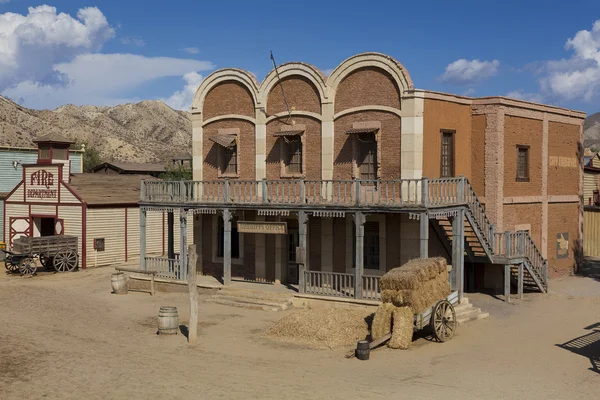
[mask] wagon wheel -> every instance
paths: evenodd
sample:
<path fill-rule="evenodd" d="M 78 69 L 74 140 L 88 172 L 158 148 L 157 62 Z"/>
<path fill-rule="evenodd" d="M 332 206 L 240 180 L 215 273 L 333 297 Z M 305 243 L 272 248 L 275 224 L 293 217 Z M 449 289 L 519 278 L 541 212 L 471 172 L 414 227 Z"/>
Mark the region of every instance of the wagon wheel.
<path fill-rule="evenodd" d="M 5 267 L 8 272 L 11 273 L 16 271 L 19 270 L 19 264 L 15 263 L 11 260 L 10 259 L 6 259 L 5 262 Z"/>
<path fill-rule="evenodd" d="M 52 265 L 52 257 L 50 257 L 46 254 L 40 254 L 39 257 L 40 262 L 44 268 L 47 268 Z"/>
<path fill-rule="evenodd" d="M 76 269 L 78 264 L 78 257 L 76 253 L 72 251 L 59 251 L 53 258 L 53 263 L 54 267 L 57 272 L 63 272 L 72 271 Z"/>
<path fill-rule="evenodd" d="M 433 333 L 435 339 L 440 342 L 445 342 L 451 339 L 454 335 L 457 326 L 455 310 L 452 304 L 446 300 L 440 300 L 434 307 L 430 323 Z"/>
<path fill-rule="evenodd" d="M 37 265 L 35 264 L 35 260 L 32 258 L 26 258 L 22 259 L 18 267 L 19 271 L 20 271 L 21 275 L 34 275 L 37 269 Z"/>

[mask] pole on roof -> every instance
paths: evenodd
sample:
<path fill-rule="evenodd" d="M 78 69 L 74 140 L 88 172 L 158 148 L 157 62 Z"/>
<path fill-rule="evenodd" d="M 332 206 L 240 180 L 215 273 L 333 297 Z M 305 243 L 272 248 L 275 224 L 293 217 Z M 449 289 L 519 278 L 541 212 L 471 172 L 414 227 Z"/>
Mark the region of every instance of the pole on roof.
<path fill-rule="evenodd" d="M 274 52 L 270 51 L 270 57 L 272 61 L 277 77 L 279 85 L 280 85 L 284 102 L 285 105 L 288 113 L 288 124 L 292 125 L 292 118 L 290 108 L 287 102 L 283 86 L 278 70 L 273 53 Z"/>

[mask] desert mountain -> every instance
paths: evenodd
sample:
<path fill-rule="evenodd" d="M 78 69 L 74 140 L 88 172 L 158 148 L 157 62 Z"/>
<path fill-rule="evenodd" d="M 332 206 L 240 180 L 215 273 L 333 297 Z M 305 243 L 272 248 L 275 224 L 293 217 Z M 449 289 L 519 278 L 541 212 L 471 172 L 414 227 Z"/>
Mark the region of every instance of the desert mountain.
<path fill-rule="evenodd" d="M 600 147 L 600 112 L 588 116 L 585 120 L 584 125 L 584 139 L 585 147 L 589 147 L 593 145 Z"/>
<path fill-rule="evenodd" d="M 0 96 L 0 146 L 34 147 L 32 139 L 38 136 L 56 132 L 77 142 L 86 142 L 97 149 L 105 160 L 128 162 L 166 162 L 173 156 L 187 155 L 191 154 L 191 122 L 189 113 L 173 110 L 161 101 L 155 100 L 109 107 L 64 105 L 54 110 L 38 110 L 28 109 Z"/>

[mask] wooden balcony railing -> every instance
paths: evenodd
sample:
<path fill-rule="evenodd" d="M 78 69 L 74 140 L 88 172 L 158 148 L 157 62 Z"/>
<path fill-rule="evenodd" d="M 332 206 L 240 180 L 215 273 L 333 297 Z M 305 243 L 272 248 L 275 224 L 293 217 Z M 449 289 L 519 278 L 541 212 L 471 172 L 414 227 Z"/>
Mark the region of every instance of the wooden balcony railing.
<path fill-rule="evenodd" d="M 441 206 L 465 204 L 470 186 L 467 180 L 462 178 L 432 179 L 407 179 L 370 181 L 364 180 L 270 180 L 254 181 L 232 180 L 206 181 L 146 181 L 142 182 L 140 199 L 142 203 L 180 204 L 214 205 L 218 204 L 296 206 L 369 207 L 416 207 Z"/>

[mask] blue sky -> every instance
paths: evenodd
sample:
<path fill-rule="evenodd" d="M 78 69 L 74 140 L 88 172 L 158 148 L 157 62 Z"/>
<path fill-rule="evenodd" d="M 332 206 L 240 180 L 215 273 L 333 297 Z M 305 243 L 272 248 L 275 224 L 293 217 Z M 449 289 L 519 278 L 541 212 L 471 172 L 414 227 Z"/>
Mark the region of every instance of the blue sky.
<path fill-rule="evenodd" d="M 232 67 L 247 69 L 262 79 L 271 68 L 268 50 L 273 50 L 278 63 L 302 60 L 329 71 L 350 55 L 367 51 L 383 52 L 396 58 L 408 69 L 417 88 L 477 96 L 508 95 L 582 110 L 592 114 L 600 109 L 600 58 L 600 1 L 585 0 L 563 1 L 430 1 L 414 2 L 396 1 L 346 2 L 304 1 L 300 2 L 234 1 L 229 2 L 108 0 L 88 2 L 61 0 L 40 2 L 28 0 L 0 0 L 0 93 L 33 108 L 53 108 L 65 103 L 111 104 L 148 99 L 163 99 L 176 108 L 187 109 L 194 87 L 215 68 Z"/>

